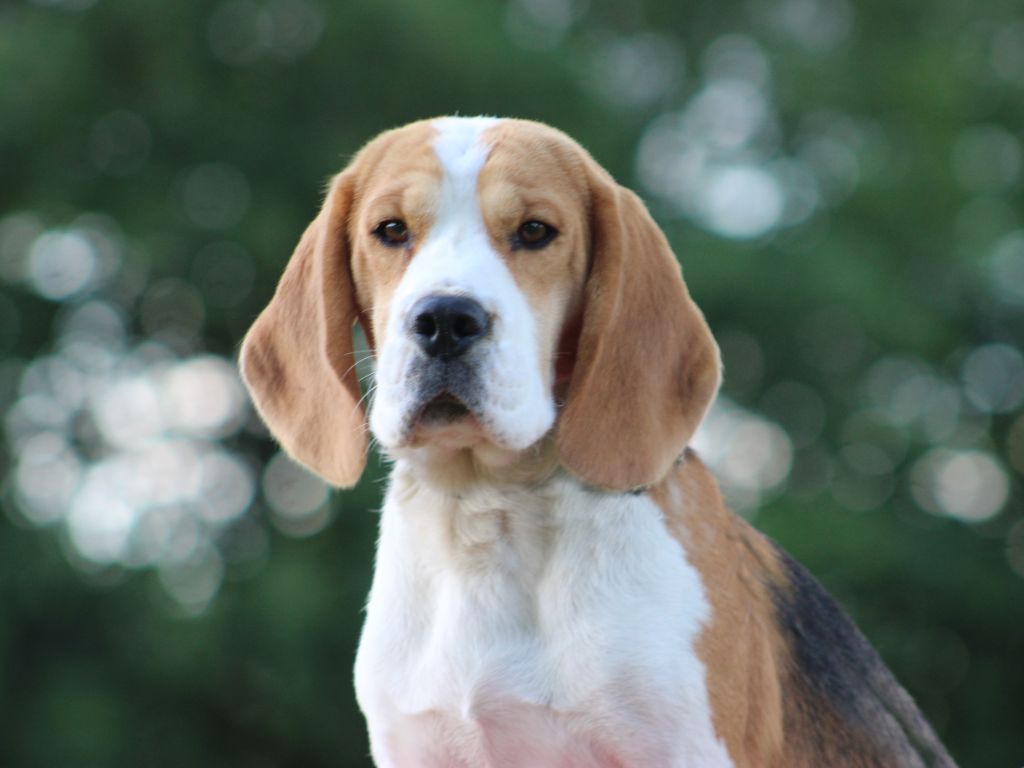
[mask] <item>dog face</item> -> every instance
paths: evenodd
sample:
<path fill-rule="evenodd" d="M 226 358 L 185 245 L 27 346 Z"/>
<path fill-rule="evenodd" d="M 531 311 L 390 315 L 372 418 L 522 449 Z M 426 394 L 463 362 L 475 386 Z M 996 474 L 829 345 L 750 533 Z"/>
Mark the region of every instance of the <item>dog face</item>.
<path fill-rule="evenodd" d="M 377 358 L 376 389 L 368 424 L 383 449 L 396 458 L 425 453 L 472 451 L 485 460 L 507 463 L 553 431 L 561 463 L 591 484 L 620 490 L 657 481 L 686 444 L 713 396 L 719 381 L 717 349 L 699 311 L 689 298 L 669 246 L 636 196 L 619 186 L 565 135 L 539 124 L 513 120 L 443 118 L 387 132 L 371 142 L 333 182 L 322 211 L 303 236 L 272 301 L 250 331 L 242 348 L 242 371 L 259 410 L 287 451 L 330 481 L 345 486 L 358 479 L 367 442 L 351 339 L 352 322 L 361 320 Z"/>
<path fill-rule="evenodd" d="M 532 445 L 550 430 L 555 420 L 554 384 L 559 340 L 567 316 L 578 308 L 587 264 L 585 234 L 586 198 L 568 175 L 540 171 L 559 167 L 557 147 L 505 140 L 497 120 L 436 120 L 415 161 L 389 156 L 389 168 L 377 168 L 351 228 L 353 277 L 359 306 L 372 307 L 371 323 L 377 348 L 376 393 L 368 422 L 381 447 L 396 456 L 423 448 L 453 450 L 482 445 L 512 455 Z"/>

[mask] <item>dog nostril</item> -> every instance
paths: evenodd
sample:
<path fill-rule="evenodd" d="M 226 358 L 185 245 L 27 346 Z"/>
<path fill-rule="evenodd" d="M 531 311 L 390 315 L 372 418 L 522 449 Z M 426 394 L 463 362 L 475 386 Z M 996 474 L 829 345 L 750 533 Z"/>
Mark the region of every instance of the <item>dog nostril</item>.
<path fill-rule="evenodd" d="M 480 335 L 481 329 L 480 325 L 471 315 L 459 315 L 454 319 L 452 331 L 456 338 L 463 339 Z"/>
<path fill-rule="evenodd" d="M 423 337 L 432 338 L 437 334 L 437 324 L 435 316 L 429 313 L 423 313 L 416 318 L 414 328 L 416 334 Z"/>

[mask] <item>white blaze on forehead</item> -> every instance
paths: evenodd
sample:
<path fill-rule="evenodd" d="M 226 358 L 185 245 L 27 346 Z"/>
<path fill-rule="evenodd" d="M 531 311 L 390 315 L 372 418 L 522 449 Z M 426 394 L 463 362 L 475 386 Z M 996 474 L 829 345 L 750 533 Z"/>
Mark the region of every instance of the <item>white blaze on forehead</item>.
<path fill-rule="evenodd" d="M 484 221 L 478 188 L 479 176 L 491 149 L 484 134 L 500 121 L 492 118 L 443 118 L 433 123 L 437 133 L 432 145 L 442 170 L 433 225 L 425 234 L 394 295 L 378 369 L 378 395 L 369 423 L 384 448 L 401 443 L 409 412 L 420 404 L 413 402 L 416 394 L 408 376 L 410 363 L 418 353 L 408 335 L 410 309 L 422 298 L 437 293 L 464 295 L 479 302 L 492 318 L 492 333 L 471 352 L 479 362 L 482 405 L 481 421 L 502 445 L 519 451 L 541 438 L 554 422 L 554 405 L 539 361 L 534 317 L 528 303 L 500 254 L 495 251 Z"/>
<path fill-rule="evenodd" d="M 479 176 L 490 150 L 483 133 L 498 123 L 496 118 L 445 118 L 433 122 L 437 132 L 433 147 L 442 169 L 433 225 L 410 265 L 399 287 L 397 298 L 401 312 L 407 312 L 411 303 L 433 291 L 448 291 L 466 294 L 480 301 L 490 313 L 496 310 L 494 292 L 515 289 L 514 279 L 501 259 L 491 246 L 480 206 L 478 190 Z"/>
<path fill-rule="evenodd" d="M 482 138 L 483 133 L 501 121 L 495 118 L 477 117 L 473 118 L 444 118 L 432 122 L 438 132 L 433 147 L 444 171 L 442 182 L 442 210 L 453 205 L 465 205 L 467 196 L 475 201 L 478 176 L 490 150 L 490 146 Z M 480 206 L 473 204 L 470 208 L 478 210 Z"/>

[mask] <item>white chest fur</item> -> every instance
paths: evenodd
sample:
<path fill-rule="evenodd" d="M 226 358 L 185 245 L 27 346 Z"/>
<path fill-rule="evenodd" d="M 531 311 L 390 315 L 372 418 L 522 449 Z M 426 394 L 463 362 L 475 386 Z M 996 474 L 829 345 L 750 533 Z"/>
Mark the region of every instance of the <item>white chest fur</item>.
<path fill-rule="evenodd" d="M 591 492 L 567 477 L 556 477 L 537 489 L 482 487 L 455 495 L 424 487 L 400 461 L 394 474 L 383 512 L 376 570 L 356 666 L 356 692 L 368 722 L 375 761 L 383 768 L 569 768 L 667 768 L 732 766 L 727 752 L 713 732 L 703 667 L 693 648 L 709 610 L 698 571 L 688 564 L 682 547 L 667 533 L 658 507 L 648 497 Z"/>

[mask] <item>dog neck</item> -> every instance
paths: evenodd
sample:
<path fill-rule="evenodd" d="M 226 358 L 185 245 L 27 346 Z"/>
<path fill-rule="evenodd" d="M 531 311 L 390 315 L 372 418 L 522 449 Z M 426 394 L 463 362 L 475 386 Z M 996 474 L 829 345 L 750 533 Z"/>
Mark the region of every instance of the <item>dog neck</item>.
<path fill-rule="evenodd" d="M 392 482 L 410 482 L 436 493 L 465 494 L 479 488 L 498 489 L 533 488 L 538 487 L 562 472 L 553 432 L 526 450 L 514 452 L 496 447 L 484 442 L 469 448 L 450 450 L 433 446 L 427 446 L 404 449 L 395 456 L 395 470 Z"/>

